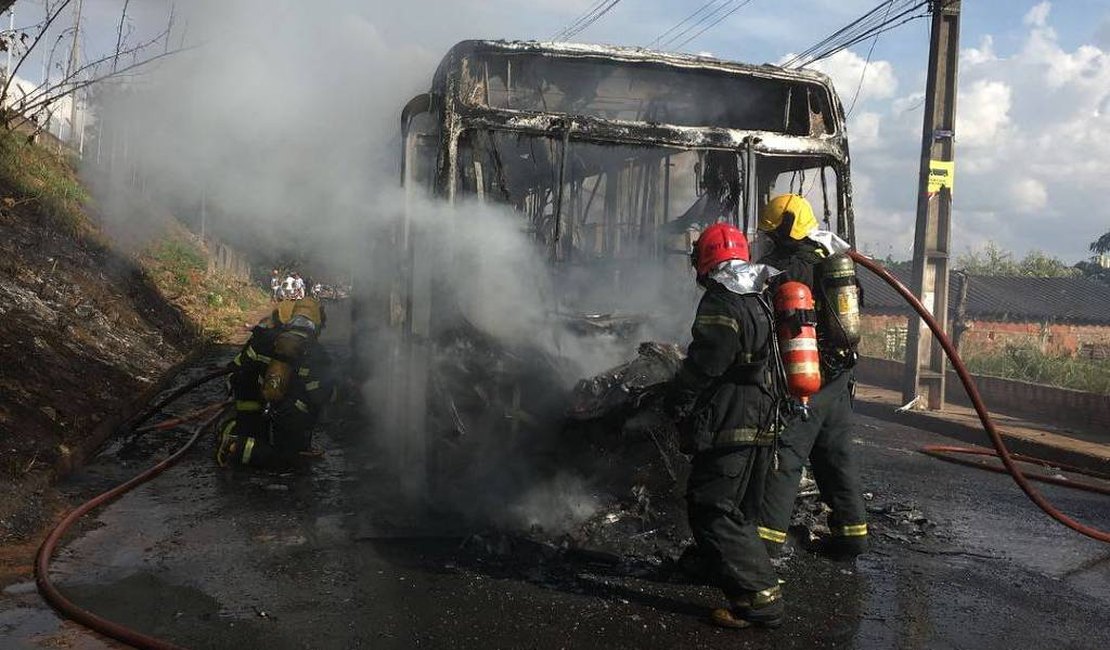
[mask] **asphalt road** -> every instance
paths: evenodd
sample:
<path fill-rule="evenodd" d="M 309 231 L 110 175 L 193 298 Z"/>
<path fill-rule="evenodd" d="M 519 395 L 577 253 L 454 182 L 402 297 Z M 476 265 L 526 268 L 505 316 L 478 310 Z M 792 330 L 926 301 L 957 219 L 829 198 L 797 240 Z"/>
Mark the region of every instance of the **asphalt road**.
<path fill-rule="evenodd" d="M 705 623 L 707 609 L 720 604 L 714 589 L 661 581 L 636 569 L 637 561 L 611 563 L 608 556 L 567 555 L 517 538 L 448 526 L 387 529 L 406 506 L 398 501 L 361 421 L 340 416 L 318 438 L 328 453 L 308 474 L 285 475 L 219 470 L 211 460 L 212 440 L 207 439 L 181 464 L 99 512 L 67 541 L 55 562 L 53 575 L 65 594 L 100 615 L 191 648 L 719 648 L 1110 648 L 1110 546 L 1079 536 L 1048 520 L 1003 476 L 935 461 L 914 451 L 920 445 L 948 440 L 919 430 L 860 415 L 857 441 L 872 507 L 873 552 L 851 564 L 831 562 L 798 550 L 781 569 L 788 599 L 788 622 L 780 630 L 720 630 Z M 0 646 L 99 648 L 116 646 L 59 619 L 38 597 L 31 582 L 6 588 L 0 608 Z M 114 445 L 64 487 L 75 499 L 96 493 L 137 472 L 188 436 L 180 431 Z M 1101 496 L 1045 486 L 1049 498 L 1078 519 L 1110 529 L 1110 501 Z M 912 504 L 917 524 L 897 521 Z M 215 386 L 195 404 L 220 397 Z M 227 357 L 224 349 L 206 363 Z"/>

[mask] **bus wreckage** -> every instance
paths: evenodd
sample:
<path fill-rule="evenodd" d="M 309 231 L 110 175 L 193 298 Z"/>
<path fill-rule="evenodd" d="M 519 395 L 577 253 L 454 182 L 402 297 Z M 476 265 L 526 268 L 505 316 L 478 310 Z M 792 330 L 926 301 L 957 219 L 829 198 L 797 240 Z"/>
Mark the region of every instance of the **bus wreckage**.
<path fill-rule="evenodd" d="M 394 333 L 391 350 L 375 362 L 389 389 L 387 428 L 401 443 L 409 478 L 443 487 L 473 464 L 462 449 L 506 459 L 525 447 L 531 455 L 557 452 L 570 424 L 601 420 L 629 406 L 630 384 L 640 391 L 673 375 L 697 297 L 688 258 L 692 240 L 709 223 L 728 220 L 754 238 L 759 208 L 773 193 L 800 192 L 819 210 L 827 228 L 854 244 L 851 181 L 843 110 L 828 78 L 820 73 L 627 48 L 529 42 L 463 41 L 449 51 L 436 71 L 430 91 L 411 99 L 402 112 L 402 181 L 409 208 L 387 243 L 397 271 L 388 287 L 359 308 L 365 321 Z M 458 261 L 438 247 L 415 212 L 425 196 L 456 206 L 445 227 L 463 232 L 472 205 L 490 206 L 507 213 L 544 263 L 544 331 L 557 345 L 501 340 L 466 317 L 489 296 L 469 295 L 463 307 L 436 279 L 456 274 Z M 620 347 L 627 362 L 644 340 L 653 340 L 634 363 L 592 378 L 573 375 L 582 370 L 558 351 L 595 338 Z"/>

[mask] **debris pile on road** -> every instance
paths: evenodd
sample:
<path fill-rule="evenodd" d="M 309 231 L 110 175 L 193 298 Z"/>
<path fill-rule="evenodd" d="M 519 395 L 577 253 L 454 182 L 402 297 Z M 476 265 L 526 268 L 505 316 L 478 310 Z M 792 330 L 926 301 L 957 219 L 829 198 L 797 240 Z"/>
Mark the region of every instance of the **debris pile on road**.
<path fill-rule="evenodd" d="M 621 414 L 627 409 L 641 407 L 652 388 L 663 385 L 676 374 L 684 356 L 676 344 L 653 342 L 643 342 L 638 348 L 636 358 L 591 378 L 580 380 L 574 388 L 567 416 L 576 420 L 602 419 L 614 414 Z"/>
<path fill-rule="evenodd" d="M 881 534 L 884 538 L 905 543 L 912 543 L 929 535 L 936 527 L 936 523 L 926 517 L 914 502 L 893 502 L 875 506 L 868 506 L 867 511 L 882 529 Z"/>

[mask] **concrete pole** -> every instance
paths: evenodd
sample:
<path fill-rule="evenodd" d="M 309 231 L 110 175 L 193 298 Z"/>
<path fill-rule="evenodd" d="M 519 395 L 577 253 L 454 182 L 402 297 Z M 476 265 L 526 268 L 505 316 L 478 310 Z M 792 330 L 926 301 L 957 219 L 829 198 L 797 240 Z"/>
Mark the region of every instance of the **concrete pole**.
<path fill-rule="evenodd" d="M 76 74 L 80 66 L 79 61 L 79 41 L 83 4 L 83 0 L 77 0 L 75 7 L 73 37 L 67 74 L 67 79 Z M 75 79 L 68 79 L 73 88 L 70 94 L 71 109 L 70 114 L 70 128 L 68 140 L 71 147 L 78 143 L 80 138 L 77 131 L 78 109 L 78 100 L 77 83 Z"/>
<path fill-rule="evenodd" d="M 922 140 L 911 290 L 918 296 L 947 334 L 952 188 L 954 165 L 954 134 L 959 46 L 960 0 L 932 0 L 933 15 Z M 933 343 L 920 318 L 912 318 L 908 329 L 903 390 L 904 403 L 921 396 L 930 410 L 943 410 L 944 404 L 946 362 L 942 349 Z"/>

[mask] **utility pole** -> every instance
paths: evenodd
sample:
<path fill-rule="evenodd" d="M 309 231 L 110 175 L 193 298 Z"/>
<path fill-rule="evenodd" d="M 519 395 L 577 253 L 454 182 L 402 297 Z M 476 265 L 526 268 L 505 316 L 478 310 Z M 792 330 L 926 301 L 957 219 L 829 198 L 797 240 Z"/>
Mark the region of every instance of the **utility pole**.
<path fill-rule="evenodd" d="M 923 128 L 911 288 L 947 333 L 952 194 L 954 175 L 954 135 L 958 61 L 960 0 L 931 0 L 932 24 Z M 945 376 L 945 359 L 942 348 L 934 343 L 922 320 L 914 317 L 909 324 L 906 350 L 903 401 L 907 403 L 920 396 L 930 410 L 942 410 L 944 406 Z"/>
<path fill-rule="evenodd" d="M 70 93 L 71 108 L 70 113 L 70 129 L 68 141 L 71 147 L 76 146 L 80 149 L 77 127 L 78 112 L 77 99 L 77 84 L 76 79 L 70 78 L 76 75 L 79 68 L 79 41 L 83 0 L 77 0 L 75 7 L 73 37 L 67 74 L 67 78 L 74 89 Z"/>

